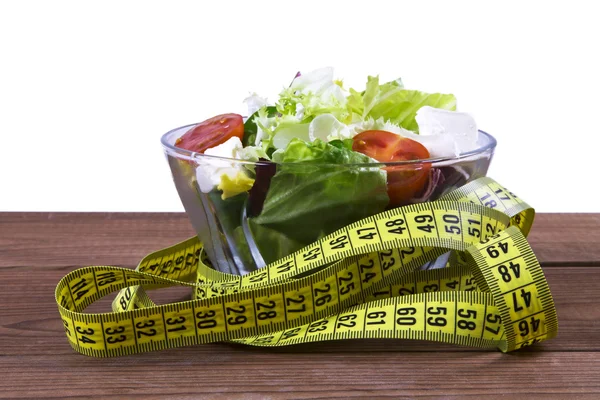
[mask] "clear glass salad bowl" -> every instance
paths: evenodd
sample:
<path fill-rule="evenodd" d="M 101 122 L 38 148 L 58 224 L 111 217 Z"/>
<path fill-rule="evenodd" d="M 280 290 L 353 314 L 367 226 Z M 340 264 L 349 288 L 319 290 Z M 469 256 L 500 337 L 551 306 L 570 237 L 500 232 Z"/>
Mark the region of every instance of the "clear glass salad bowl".
<path fill-rule="evenodd" d="M 174 129 L 163 135 L 161 140 L 177 190 L 187 214 L 215 269 L 226 273 L 243 275 L 289 254 L 348 224 L 390 208 L 386 188 L 386 174 L 396 170 L 396 176 L 406 176 L 407 182 L 416 175 L 426 176 L 427 183 L 417 192 L 413 193 L 399 205 L 436 200 L 446 193 L 486 174 L 496 146 L 496 138 L 479 130 L 478 149 L 454 157 L 386 163 L 338 164 L 252 162 L 218 157 L 192 152 L 175 146 L 175 141 L 195 124 Z M 248 193 L 243 193 L 224 199 L 220 190 L 214 189 L 205 193 L 197 178 L 197 167 L 205 167 L 203 171 L 218 171 L 222 168 L 247 168 L 256 173 L 256 181 Z"/>

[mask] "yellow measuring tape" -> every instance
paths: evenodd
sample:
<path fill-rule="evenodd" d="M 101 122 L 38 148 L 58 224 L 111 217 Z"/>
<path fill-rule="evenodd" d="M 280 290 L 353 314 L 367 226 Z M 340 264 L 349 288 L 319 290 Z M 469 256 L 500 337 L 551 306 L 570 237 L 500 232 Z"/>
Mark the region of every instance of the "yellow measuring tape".
<path fill-rule="evenodd" d="M 135 270 L 106 266 L 85 267 L 71 272 L 60 281 L 56 289 L 56 298 L 69 342 L 79 353 L 99 357 L 116 356 L 196 344 L 225 341 L 262 346 L 277 346 L 317 341 L 357 338 L 420 339 L 480 347 L 496 347 L 505 352 L 555 337 L 558 328 L 556 313 L 550 291 L 540 266 L 525 238 L 531 227 L 535 213 L 530 206 L 490 178 L 480 178 L 444 196 L 438 201 L 401 207 L 361 220 L 335 232 L 285 258 L 244 276 L 229 275 L 211 269 L 197 237 L 145 256 Z M 195 300 L 156 306 L 147 295 L 146 290 L 177 285 L 194 287 Z M 112 304 L 113 313 L 96 314 L 83 312 L 87 306 L 115 290 L 119 292 Z M 423 271 L 419 267 L 451 250 L 446 268 Z"/>

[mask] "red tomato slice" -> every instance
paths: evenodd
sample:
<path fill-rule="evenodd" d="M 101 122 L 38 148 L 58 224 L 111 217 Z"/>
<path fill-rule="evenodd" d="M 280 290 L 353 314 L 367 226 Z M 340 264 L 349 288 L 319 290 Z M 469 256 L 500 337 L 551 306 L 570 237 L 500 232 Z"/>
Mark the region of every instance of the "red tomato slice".
<path fill-rule="evenodd" d="M 353 150 L 364 154 L 380 162 L 388 162 L 426 159 L 430 157 L 428 150 L 418 142 L 398 135 L 391 132 L 373 130 L 360 133 L 353 138 Z M 426 185 L 431 165 L 430 163 L 416 163 L 409 165 L 386 167 L 387 175 L 387 189 L 391 206 L 398 206 L 406 204 L 420 193 Z"/>
<path fill-rule="evenodd" d="M 236 136 L 242 139 L 244 134 L 243 116 L 236 114 L 230 113 L 215 116 L 200 123 L 188 131 L 181 137 L 176 140 L 175 146 L 195 152 L 204 153 L 205 150 L 216 146 L 225 142 L 232 137 Z"/>

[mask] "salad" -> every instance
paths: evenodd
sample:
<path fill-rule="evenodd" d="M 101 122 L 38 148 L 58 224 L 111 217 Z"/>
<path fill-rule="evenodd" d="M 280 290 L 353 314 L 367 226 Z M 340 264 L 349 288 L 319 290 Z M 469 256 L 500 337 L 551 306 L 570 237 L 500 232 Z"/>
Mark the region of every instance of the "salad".
<path fill-rule="evenodd" d="M 255 268 L 276 260 L 348 224 L 391 208 L 434 199 L 471 178 L 473 173 L 457 167 L 432 168 L 432 162 L 471 152 L 481 147 L 480 133 L 472 116 L 456 110 L 455 95 L 406 89 L 400 79 L 381 83 L 378 77 L 369 76 L 363 90 L 346 89 L 342 81 L 334 79 L 333 68 L 324 68 L 305 74 L 298 73 L 288 87 L 284 88 L 273 104 L 256 94 L 247 97 L 248 118 L 232 113 L 218 115 L 194 126 L 175 140 L 176 147 L 213 157 L 198 157 L 188 177 L 201 202 L 210 202 L 210 212 L 217 213 L 219 228 L 236 260 Z"/>

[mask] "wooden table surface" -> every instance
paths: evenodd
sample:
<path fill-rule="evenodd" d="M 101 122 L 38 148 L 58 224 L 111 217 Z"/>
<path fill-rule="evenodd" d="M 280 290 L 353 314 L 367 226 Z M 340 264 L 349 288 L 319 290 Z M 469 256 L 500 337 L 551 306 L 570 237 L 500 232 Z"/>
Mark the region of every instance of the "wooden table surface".
<path fill-rule="evenodd" d="M 434 343 L 394 340 L 377 340 L 326 342 L 270 349 L 218 343 L 110 359 L 94 359 L 75 353 L 67 342 L 54 299 L 54 288 L 63 275 L 79 267 L 90 265 L 113 265 L 133 268 L 144 255 L 192 236 L 192 229 L 184 213 L 0 213 L 0 398 L 77 398 L 89 396 L 100 398 L 214 398 L 218 399 L 323 398 L 480 397 L 537 398 L 600 398 L 600 214 L 541 214 L 537 216 L 529 240 L 543 267 L 553 295 L 559 317 L 559 336 L 553 340 L 510 354 Z M 182 301 L 188 294 L 171 288 L 152 295 L 159 301 Z"/>

